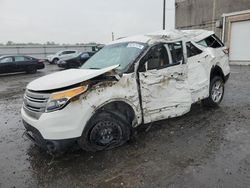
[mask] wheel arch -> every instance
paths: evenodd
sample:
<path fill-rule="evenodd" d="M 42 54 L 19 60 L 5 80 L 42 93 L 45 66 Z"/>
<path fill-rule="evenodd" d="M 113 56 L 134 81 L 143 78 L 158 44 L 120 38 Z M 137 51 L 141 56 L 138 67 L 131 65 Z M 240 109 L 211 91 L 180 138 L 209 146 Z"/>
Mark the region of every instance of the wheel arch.
<path fill-rule="evenodd" d="M 216 76 L 220 76 L 223 80 L 225 83 L 225 76 L 220 66 L 216 65 L 215 65 L 211 68 L 210 77 L 210 81 Z"/>
<path fill-rule="evenodd" d="M 136 117 L 132 107 L 127 103 L 123 101 L 113 101 L 104 104 L 98 108 L 93 112 L 91 117 L 87 122 L 87 123 L 82 132 L 82 135 L 78 138 L 77 142 L 81 148 L 87 151 L 91 151 L 93 152 L 107 149 L 111 146 L 111 148 L 116 147 L 122 145 L 129 140 L 131 134 L 133 134 L 133 128 L 131 124 L 125 121 L 124 117 L 119 115 L 119 111 L 123 110 L 127 112 L 128 112 L 129 117 L 132 119 Z M 101 146 L 97 144 L 93 144 L 92 140 L 91 142 L 91 136 L 90 136 L 93 129 L 94 129 L 93 126 L 95 126 L 97 122 L 101 121 L 107 117 L 110 117 L 112 122 L 112 120 L 119 121 L 122 123 L 122 128 L 120 128 L 124 131 L 119 135 L 122 135 L 122 139 L 118 142 L 115 143 L 115 145 L 111 145 L 111 141 L 108 145 Z"/>
<path fill-rule="evenodd" d="M 56 61 L 54 60 L 59 60 L 59 58 L 57 57 L 53 57 L 52 62 Z"/>
<path fill-rule="evenodd" d="M 137 125 L 138 125 L 138 118 L 135 110 L 129 102 L 120 99 L 118 100 L 114 100 L 106 102 L 98 107 L 93 113 L 92 117 L 89 119 L 91 119 L 96 115 L 101 112 L 104 111 L 108 112 L 117 116 L 119 116 L 122 118 L 126 118 L 133 128 L 134 127 Z"/>

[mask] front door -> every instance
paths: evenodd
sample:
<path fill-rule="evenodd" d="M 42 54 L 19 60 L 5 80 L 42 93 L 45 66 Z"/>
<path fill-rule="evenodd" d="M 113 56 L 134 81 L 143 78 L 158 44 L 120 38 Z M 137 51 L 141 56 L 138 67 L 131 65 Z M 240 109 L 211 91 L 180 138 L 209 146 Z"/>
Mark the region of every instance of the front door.
<path fill-rule="evenodd" d="M 151 48 L 145 57 L 141 60 L 139 68 L 139 74 L 141 97 L 142 110 L 143 110 L 144 123 L 147 123 L 167 118 L 179 116 L 189 111 L 191 106 L 191 96 L 187 79 L 187 67 L 184 61 L 182 42 L 175 42 L 177 43 L 160 44 L 155 46 Z"/>
<path fill-rule="evenodd" d="M 14 62 L 13 57 L 9 56 L 10 57 L 5 57 L 0 60 L 0 73 L 11 73 L 16 71 L 16 66 Z"/>

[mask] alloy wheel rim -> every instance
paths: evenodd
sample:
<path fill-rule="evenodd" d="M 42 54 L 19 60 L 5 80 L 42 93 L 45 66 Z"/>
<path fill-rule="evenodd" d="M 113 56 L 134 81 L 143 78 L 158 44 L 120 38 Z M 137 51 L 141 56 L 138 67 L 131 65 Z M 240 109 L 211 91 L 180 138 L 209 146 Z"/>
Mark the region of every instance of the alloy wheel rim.
<path fill-rule="evenodd" d="M 213 84 L 211 92 L 212 99 L 215 103 L 219 103 L 220 102 L 223 95 L 223 85 L 222 81 L 217 81 Z"/>

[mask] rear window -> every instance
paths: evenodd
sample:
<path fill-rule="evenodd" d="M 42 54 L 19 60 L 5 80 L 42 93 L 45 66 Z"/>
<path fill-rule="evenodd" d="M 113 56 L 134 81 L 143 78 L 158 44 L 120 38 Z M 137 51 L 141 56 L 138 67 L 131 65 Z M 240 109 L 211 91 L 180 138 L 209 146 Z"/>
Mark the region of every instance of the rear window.
<path fill-rule="evenodd" d="M 200 45 L 207 47 L 215 48 L 219 48 L 224 46 L 222 42 L 220 40 L 216 35 L 210 35 L 210 36 L 198 42 L 196 42 Z"/>
<path fill-rule="evenodd" d="M 27 57 L 21 56 L 15 56 L 15 62 L 29 61 L 31 60 Z"/>
<path fill-rule="evenodd" d="M 64 55 L 76 53 L 76 51 L 65 51 L 60 54 L 63 54 Z"/>
<path fill-rule="evenodd" d="M 187 51 L 187 57 L 190 57 L 195 56 L 202 53 L 202 50 L 199 49 L 190 42 L 188 42 L 186 43 Z"/>

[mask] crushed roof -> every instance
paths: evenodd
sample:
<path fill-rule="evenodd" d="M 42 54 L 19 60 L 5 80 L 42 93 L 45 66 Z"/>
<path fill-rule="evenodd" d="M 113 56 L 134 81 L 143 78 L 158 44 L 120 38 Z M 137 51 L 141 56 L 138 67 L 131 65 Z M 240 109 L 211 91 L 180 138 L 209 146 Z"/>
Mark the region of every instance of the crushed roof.
<path fill-rule="evenodd" d="M 113 44 L 125 42 L 136 42 L 152 44 L 156 42 L 163 41 L 170 42 L 172 41 L 185 40 L 197 42 L 215 33 L 213 31 L 203 30 L 161 30 L 163 31 L 159 31 L 145 34 L 144 35 L 140 35 L 122 38 L 114 41 L 108 44 Z"/>

